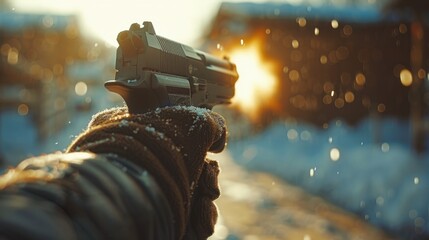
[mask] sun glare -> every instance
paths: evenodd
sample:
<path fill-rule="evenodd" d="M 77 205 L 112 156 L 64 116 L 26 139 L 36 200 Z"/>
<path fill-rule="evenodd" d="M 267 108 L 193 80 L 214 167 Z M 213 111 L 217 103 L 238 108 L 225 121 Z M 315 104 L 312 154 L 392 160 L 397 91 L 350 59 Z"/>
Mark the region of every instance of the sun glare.
<path fill-rule="evenodd" d="M 231 61 L 235 63 L 240 76 L 235 86 L 235 95 L 232 100 L 232 104 L 239 107 L 244 112 L 248 114 L 252 117 L 255 117 L 261 107 L 269 102 L 275 90 L 276 84 L 276 80 L 273 71 L 273 65 L 268 62 L 264 62 L 261 57 L 259 44 L 256 41 L 248 45 L 241 46 L 237 49 L 232 51 L 230 55 Z"/>
<path fill-rule="evenodd" d="M 138 0 L 107 1 L 97 0 L 75 0 L 69 1 L 47 0 L 13 0 L 11 3 L 13 12 L 33 12 L 63 15 L 76 15 L 78 18 L 80 30 L 85 34 L 91 37 L 96 37 L 101 41 L 113 46 L 118 46 L 116 39 L 119 32 L 128 29 L 132 23 L 137 23 L 141 24 L 145 21 L 151 21 L 154 25 L 156 33 L 164 37 L 189 45 L 194 45 L 204 30 L 210 22 L 212 16 L 216 14 L 220 0 L 209 0 L 205 1 L 189 0 L 176 1 L 164 0 L 148 0 L 144 1 Z M 204 9 L 204 11 L 195 11 L 195 9 Z"/>

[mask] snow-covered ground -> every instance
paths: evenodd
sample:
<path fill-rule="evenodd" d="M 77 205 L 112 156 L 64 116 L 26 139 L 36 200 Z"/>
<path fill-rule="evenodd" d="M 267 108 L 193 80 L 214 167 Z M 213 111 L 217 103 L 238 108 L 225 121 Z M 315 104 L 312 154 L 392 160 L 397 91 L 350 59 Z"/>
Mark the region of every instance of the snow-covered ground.
<path fill-rule="evenodd" d="M 220 154 L 209 154 L 209 158 L 219 161 L 221 169 L 219 180 L 222 195 L 216 201 L 220 216 L 215 228 L 215 232 L 209 240 L 236 240 L 240 239 L 249 240 L 398 240 L 353 214 L 335 206 L 317 196 L 310 194 L 299 187 L 294 186 L 270 174 L 259 172 L 249 171 L 233 162 L 229 151 L 225 151 Z"/>
<path fill-rule="evenodd" d="M 233 159 L 239 164 L 251 170 L 268 172 L 278 176 L 287 181 L 331 201 L 341 207 L 356 213 L 369 222 L 410 239 L 429 233 L 429 175 L 427 171 L 429 167 L 429 152 L 419 155 L 414 153 L 410 145 L 411 140 L 410 129 L 408 122 L 395 119 L 366 119 L 353 128 L 339 121 L 332 122 L 327 129 L 318 129 L 306 124 L 283 122 L 278 122 L 259 134 L 243 139 L 230 141 L 228 147 Z"/>

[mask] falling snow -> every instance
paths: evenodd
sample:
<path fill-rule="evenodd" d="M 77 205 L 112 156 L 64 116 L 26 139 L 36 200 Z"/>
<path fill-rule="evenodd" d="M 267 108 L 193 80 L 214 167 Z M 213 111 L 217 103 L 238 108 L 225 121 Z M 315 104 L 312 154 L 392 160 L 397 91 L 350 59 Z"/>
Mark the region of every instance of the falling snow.
<path fill-rule="evenodd" d="M 309 125 L 292 123 L 283 123 L 275 124 L 263 132 L 248 139 L 229 141 L 228 149 L 237 163 L 252 170 L 268 172 L 278 176 L 311 192 L 324 197 L 344 208 L 354 212 L 371 223 L 394 231 L 399 229 L 416 228 L 429 234 L 429 178 L 427 174 L 429 167 L 429 153 L 419 156 L 414 153 L 409 143 L 410 130 L 407 123 L 398 120 L 390 119 L 376 121 L 367 119 L 354 128 L 344 124 L 332 124 L 325 130 L 317 129 Z M 304 132 L 311 134 L 311 140 L 305 140 L 298 137 Z M 373 130 L 375 126 L 379 126 L 379 136 L 375 139 Z"/>

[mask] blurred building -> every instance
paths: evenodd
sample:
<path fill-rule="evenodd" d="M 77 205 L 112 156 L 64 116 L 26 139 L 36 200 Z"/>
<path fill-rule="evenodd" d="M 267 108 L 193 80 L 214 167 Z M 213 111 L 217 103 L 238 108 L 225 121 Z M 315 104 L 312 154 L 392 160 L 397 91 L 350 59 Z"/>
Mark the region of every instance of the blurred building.
<path fill-rule="evenodd" d="M 260 114 L 276 118 L 292 118 L 313 123 L 321 126 L 335 119 L 342 119 L 352 124 L 371 115 L 408 118 L 410 113 L 409 93 L 412 77 L 410 61 L 411 41 L 411 17 L 390 13 L 384 13 L 378 8 L 371 6 L 358 8 L 350 7 L 320 6 L 316 7 L 275 3 L 223 3 L 213 23 L 207 38 L 206 48 L 221 48 L 227 53 L 255 40 L 260 41 L 260 51 L 266 61 L 275 61 L 275 72 L 279 85 L 274 101 L 282 106 L 274 108 L 265 107 Z M 426 82 L 426 97 L 420 99 L 425 104 L 426 112 L 428 99 L 427 79 L 429 42 L 425 41 L 423 56 L 424 62 L 417 76 Z M 424 30 L 427 37 L 428 27 L 426 23 Z"/>
<path fill-rule="evenodd" d="M 92 99 L 86 97 L 89 86 L 101 87 L 107 75 L 113 75 L 113 65 L 114 49 L 109 48 L 93 39 L 83 35 L 78 23 L 77 17 L 73 15 L 59 15 L 29 14 L 10 12 L 0 12 L 0 114 L 7 112 L 15 112 L 21 117 L 29 119 L 37 133 L 37 141 L 43 141 L 59 131 L 70 121 L 74 111 L 84 111 L 91 108 Z M 12 132 L 14 128 L 21 128 L 29 126 L 10 126 L 5 129 Z M 2 133 L 2 138 L 8 138 L 13 136 L 4 136 L 11 133 Z"/>

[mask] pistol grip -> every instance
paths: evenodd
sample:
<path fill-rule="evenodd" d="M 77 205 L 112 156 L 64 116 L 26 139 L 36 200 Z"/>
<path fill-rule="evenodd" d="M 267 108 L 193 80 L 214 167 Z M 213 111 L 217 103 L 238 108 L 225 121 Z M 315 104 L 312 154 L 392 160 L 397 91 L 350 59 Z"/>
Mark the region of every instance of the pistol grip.
<path fill-rule="evenodd" d="M 136 80 L 128 80 L 130 84 L 125 84 L 124 81 L 110 80 L 105 83 L 105 87 L 110 91 L 114 92 L 120 95 L 124 100 L 128 108 L 129 113 L 135 114 L 139 114 L 154 110 L 159 107 L 167 106 L 169 103 L 168 95 L 165 89 L 160 88 L 152 89 L 141 86 L 132 86 L 133 81 L 138 81 Z"/>

